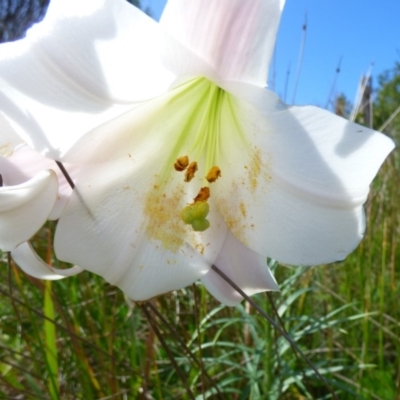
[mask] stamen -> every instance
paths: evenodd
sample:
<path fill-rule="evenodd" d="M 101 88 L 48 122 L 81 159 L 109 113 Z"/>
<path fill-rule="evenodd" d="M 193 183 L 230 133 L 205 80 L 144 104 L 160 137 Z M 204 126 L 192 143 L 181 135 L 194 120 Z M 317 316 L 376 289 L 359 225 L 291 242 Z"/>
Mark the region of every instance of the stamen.
<path fill-rule="evenodd" d="M 188 156 L 182 156 L 177 159 L 174 165 L 175 170 L 180 172 L 185 170 L 188 166 L 189 164 L 189 160 Z"/>
<path fill-rule="evenodd" d="M 219 167 L 217 166 L 213 166 L 208 173 L 206 177 L 207 181 L 210 183 L 212 183 L 216 181 L 220 176 L 221 178 L 221 171 Z"/>
<path fill-rule="evenodd" d="M 82 197 L 80 193 L 76 188 L 75 190 L 75 184 L 62 163 L 58 161 L 55 161 L 57 165 L 61 171 L 71 188 L 73 189 L 85 208 L 92 219 L 92 220 L 96 220 L 94 215 Z"/>
<path fill-rule="evenodd" d="M 67 171 L 62 163 L 58 161 L 55 161 L 57 165 L 61 171 L 71 188 L 74 189 L 75 187 L 75 185 Z"/>
<path fill-rule="evenodd" d="M 190 182 L 194 177 L 195 174 L 198 169 L 197 164 L 197 162 L 191 162 L 188 167 L 185 173 L 184 181 L 186 182 Z"/>
<path fill-rule="evenodd" d="M 203 201 L 207 201 L 210 196 L 210 189 L 207 187 L 202 187 L 197 195 L 194 199 L 195 202 Z"/>

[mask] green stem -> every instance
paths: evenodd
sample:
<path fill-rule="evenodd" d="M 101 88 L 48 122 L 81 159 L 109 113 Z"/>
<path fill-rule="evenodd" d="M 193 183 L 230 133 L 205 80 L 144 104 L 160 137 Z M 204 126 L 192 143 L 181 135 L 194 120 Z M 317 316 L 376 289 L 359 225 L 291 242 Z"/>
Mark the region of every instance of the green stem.
<path fill-rule="evenodd" d="M 49 389 L 52 400 L 59 400 L 58 373 L 58 361 L 56 339 L 56 329 L 54 324 L 55 314 L 54 305 L 51 293 L 51 281 L 45 281 L 44 306 L 44 315 L 48 318 L 44 320 L 45 349 L 46 359 L 49 372 Z"/>

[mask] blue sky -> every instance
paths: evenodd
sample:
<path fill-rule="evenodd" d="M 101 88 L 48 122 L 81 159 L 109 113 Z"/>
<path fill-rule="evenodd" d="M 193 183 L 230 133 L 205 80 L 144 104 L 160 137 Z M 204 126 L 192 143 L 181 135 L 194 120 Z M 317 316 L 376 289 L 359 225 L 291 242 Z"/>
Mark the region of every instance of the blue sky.
<path fill-rule="evenodd" d="M 307 14 L 307 29 L 305 49 L 295 100 L 295 104 L 312 104 L 325 107 L 335 76 L 335 71 L 341 58 L 341 67 L 334 94 L 343 93 L 353 102 L 360 78 L 372 66 L 372 75 L 374 79 L 382 72 L 393 67 L 396 61 L 400 61 L 400 0 L 287 0 L 279 30 L 274 65 L 271 69 L 275 77 L 273 84 L 275 91 L 284 98 L 287 72 L 290 67 L 289 82 L 286 101 L 292 104 L 294 84 L 303 32 L 302 27 Z M 143 4 L 151 9 L 154 17 L 158 19 L 166 2 L 165 0 L 143 0 Z"/>

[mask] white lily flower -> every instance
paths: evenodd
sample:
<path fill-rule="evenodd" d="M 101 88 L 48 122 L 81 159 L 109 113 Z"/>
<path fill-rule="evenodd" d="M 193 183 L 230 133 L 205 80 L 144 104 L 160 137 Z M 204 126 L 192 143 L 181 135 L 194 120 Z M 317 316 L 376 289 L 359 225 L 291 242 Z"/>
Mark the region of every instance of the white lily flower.
<path fill-rule="evenodd" d="M 46 221 L 51 211 L 56 200 L 58 185 L 57 178 L 54 172 L 50 170 L 45 170 L 30 180 L 20 185 L 8 187 L 0 187 L 0 194 L 0 248 L 6 251 L 10 251 L 33 236 Z"/>
<path fill-rule="evenodd" d="M 210 269 L 214 263 L 249 294 L 278 288 L 264 261 L 267 255 L 283 263 L 313 265 L 341 260 L 358 245 L 365 228 L 364 206 L 370 183 L 384 159 L 393 148 L 393 142 L 385 136 L 314 107 L 288 107 L 265 87 L 268 68 L 284 0 L 169 0 L 159 25 L 123 0 L 88 0 L 84 2 L 53 0 L 43 23 L 33 28 L 25 39 L 0 51 L 0 73 L 4 89 L 0 95 L 0 106 L 14 127 L 34 149 L 62 161 L 81 164 L 74 193 L 62 214 L 56 231 L 55 246 L 58 257 L 96 273 L 123 290 L 134 300 L 143 300 L 185 286 L 200 278 L 213 295 L 226 304 L 236 304 L 241 298 Z"/>
<path fill-rule="evenodd" d="M 27 241 L 39 230 L 48 219 L 58 219 L 72 190 L 67 184 L 60 172 L 56 173 L 52 168 L 56 167 L 55 162 L 42 156 L 26 146 L 9 126 L 4 119 L 0 117 L 0 168 L 1 176 L 0 199 L 0 249 L 4 251 L 10 251 L 14 260 L 26 273 L 37 278 L 55 280 L 78 273 L 82 270 L 77 267 L 64 270 L 56 270 L 45 263 L 38 257 Z"/>

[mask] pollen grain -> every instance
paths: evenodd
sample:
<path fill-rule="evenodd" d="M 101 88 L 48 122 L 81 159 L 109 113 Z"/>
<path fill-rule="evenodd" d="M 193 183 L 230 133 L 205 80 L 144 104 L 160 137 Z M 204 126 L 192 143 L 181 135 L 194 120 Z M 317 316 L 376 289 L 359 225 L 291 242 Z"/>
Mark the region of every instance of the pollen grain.
<path fill-rule="evenodd" d="M 253 155 L 253 158 L 251 163 L 250 168 L 246 169 L 248 170 L 248 178 L 250 185 L 251 192 L 254 193 L 256 190 L 258 186 L 258 179 L 261 172 L 262 164 L 262 160 L 261 153 L 259 149 L 256 149 L 256 150 Z"/>
<path fill-rule="evenodd" d="M 160 241 L 163 247 L 173 252 L 177 252 L 183 245 L 183 237 L 185 237 L 185 228 L 182 224 L 180 216 L 180 211 L 183 205 L 183 200 L 185 193 L 183 185 L 178 186 L 172 193 L 163 193 L 159 184 L 153 184 L 153 190 L 149 191 L 145 199 L 145 206 L 144 211 L 147 218 L 143 229 L 148 238 Z"/>

